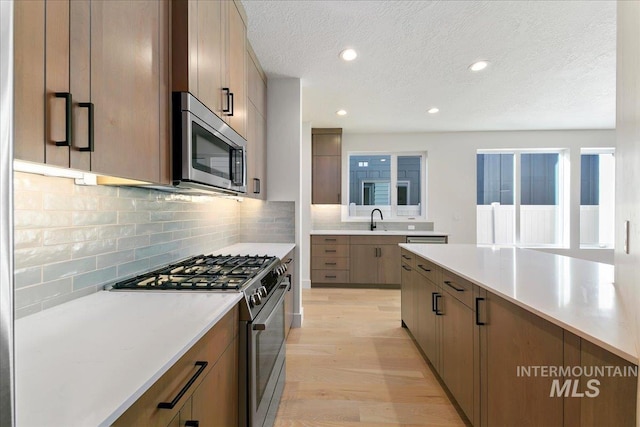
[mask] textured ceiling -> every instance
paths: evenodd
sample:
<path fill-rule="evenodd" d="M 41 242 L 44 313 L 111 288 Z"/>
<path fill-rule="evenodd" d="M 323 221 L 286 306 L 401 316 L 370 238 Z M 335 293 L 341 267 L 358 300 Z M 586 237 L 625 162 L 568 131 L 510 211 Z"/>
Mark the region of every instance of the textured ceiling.
<path fill-rule="evenodd" d="M 538 129 L 594 129 L 615 127 L 616 2 L 610 1 L 291 1 L 243 0 L 249 21 L 248 37 L 268 77 L 300 77 L 303 85 L 303 120 L 312 122 L 313 127 L 342 127 L 347 132 L 403 132 Z M 360 56 L 348 64 L 338 58 L 339 51 L 347 47 L 355 48 Z M 491 65 L 485 71 L 473 73 L 468 70 L 469 65 L 479 59 L 488 59 Z M 425 113 L 432 106 L 440 107 L 440 113 L 433 115 Z M 340 109 L 348 110 L 348 116 L 339 117 L 334 113 Z"/>

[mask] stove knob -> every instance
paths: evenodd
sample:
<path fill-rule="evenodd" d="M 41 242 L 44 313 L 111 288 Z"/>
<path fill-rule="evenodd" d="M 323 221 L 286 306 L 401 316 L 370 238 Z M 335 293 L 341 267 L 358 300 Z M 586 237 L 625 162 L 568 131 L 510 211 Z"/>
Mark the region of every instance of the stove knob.
<path fill-rule="evenodd" d="M 260 305 L 262 302 L 262 298 L 259 292 L 257 292 L 253 294 L 251 298 L 253 299 L 254 303 L 254 305 Z"/>
<path fill-rule="evenodd" d="M 267 290 L 265 286 L 262 286 L 258 289 L 257 294 L 259 295 L 263 298 L 265 298 L 267 295 Z"/>
<path fill-rule="evenodd" d="M 255 295 L 251 295 L 249 298 L 249 305 L 250 307 L 254 307 L 256 304 L 257 306 L 256 299 Z"/>

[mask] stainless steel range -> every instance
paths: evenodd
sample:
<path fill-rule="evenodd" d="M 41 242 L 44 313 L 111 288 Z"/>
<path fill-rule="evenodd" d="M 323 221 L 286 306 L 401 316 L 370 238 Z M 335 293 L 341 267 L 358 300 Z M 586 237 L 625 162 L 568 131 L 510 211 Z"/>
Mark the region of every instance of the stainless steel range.
<path fill-rule="evenodd" d="M 199 255 L 114 284 L 111 290 L 120 291 L 226 292 L 243 292 L 244 298 L 240 307 L 240 350 L 239 397 L 240 409 L 239 418 L 241 426 L 264 427 L 273 425 L 284 385 L 285 375 L 285 319 L 284 298 L 291 285 L 290 275 L 286 275 L 288 261 L 282 262 L 278 257 L 266 256 Z"/>

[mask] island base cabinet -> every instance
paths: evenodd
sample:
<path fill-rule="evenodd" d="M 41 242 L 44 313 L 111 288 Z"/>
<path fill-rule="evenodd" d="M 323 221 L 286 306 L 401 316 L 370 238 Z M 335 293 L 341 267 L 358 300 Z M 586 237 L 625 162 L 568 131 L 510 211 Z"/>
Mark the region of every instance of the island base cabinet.
<path fill-rule="evenodd" d="M 483 426 L 563 426 L 563 399 L 559 397 L 549 397 L 553 378 L 531 375 L 518 375 L 519 367 L 548 366 L 563 366 L 563 329 L 515 305 L 489 293 L 485 293 L 484 299 L 478 307 L 484 306 L 480 314 L 484 325 L 480 327 L 481 365 L 481 414 Z"/>
<path fill-rule="evenodd" d="M 442 294 L 436 285 L 429 280 L 417 273 L 414 273 L 415 287 L 415 298 L 417 305 L 415 309 L 417 318 L 417 331 L 414 335 L 420 347 L 438 373 L 442 375 L 442 346 L 440 345 L 442 338 L 442 320 L 441 312 L 435 309 L 435 304 L 442 306 L 441 298 Z"/>

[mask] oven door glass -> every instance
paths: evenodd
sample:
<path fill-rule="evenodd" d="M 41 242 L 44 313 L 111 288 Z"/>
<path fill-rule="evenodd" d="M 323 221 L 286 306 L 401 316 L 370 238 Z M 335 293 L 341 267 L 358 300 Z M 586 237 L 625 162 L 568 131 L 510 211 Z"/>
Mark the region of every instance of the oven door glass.
<path fill-rule="evenodd" d="M 284 329 L 285 313 L 284 304 L 280 303 L 275 307 L 273 315 L 267 325 L 265 330 L 258 331 L 254 331 L 256 342 L 255 352 L 256 362 L 256 399 L 258 406 L 262 406 L 265 391 L 269 388 L 269 382 L 274 372 L 274 368 L 278 367 L 278 361 L 281 351 L 284 351 L 283 345 L 285 340 Z"/>
<path fill-rule="evenodd" d="M 192 139 L 192 167 L 205 173 L 227 179 L 237 178 L 231 176 L 231 162 L 234 149 L 228 144 L 217 137 L 194 121 L 191 122 L 192 129 L 191 133 Z"/>

